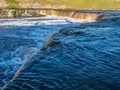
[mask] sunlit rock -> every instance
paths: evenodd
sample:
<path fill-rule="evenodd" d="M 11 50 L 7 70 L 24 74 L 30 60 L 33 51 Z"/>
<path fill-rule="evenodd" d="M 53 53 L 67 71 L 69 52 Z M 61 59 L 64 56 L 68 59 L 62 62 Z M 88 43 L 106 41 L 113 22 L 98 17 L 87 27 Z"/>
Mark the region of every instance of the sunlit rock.
<path fill-rule="evenodd" d="M 6 17 L 7 18 L 13 18 L 28 17 L 37 17 L 49 15 L 53 15 L 57 16 L 68 17 L 79 19 L 83 19 L 91 21 L 98 21 L 104 18 L 105 16 L 106 15 L 95 12 L 90 13 L 92 12 L 83 11 L 85 12 L 80 11 L 70 10 L 62 10 L 48 9 L 31 9 L 27 8 L 29 9 L 1 9 L 0 12 L 0 18 Z M 3 14 L 4 13 L 6 14 Z"/>

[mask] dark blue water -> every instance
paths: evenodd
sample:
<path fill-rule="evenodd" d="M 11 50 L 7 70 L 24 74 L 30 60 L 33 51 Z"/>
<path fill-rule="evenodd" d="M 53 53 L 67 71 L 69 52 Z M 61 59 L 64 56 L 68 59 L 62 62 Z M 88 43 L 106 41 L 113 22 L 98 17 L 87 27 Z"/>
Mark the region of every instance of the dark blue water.
<path fill-rule="evenodd" d="M 29 18 L 13 19 L 0 19 L 0 87 L 1 87 L 11 79 L 21 64 L 25 62 L 29 56 L 36 53 L 42 47 L 44 42 L 46 41 L 49 36 L 58 31 L 58 29 L 70 26 L 76 26 L 78 21 L 79 24 L 82 21 L 80 20 L 75 20 L 68 18 L 56 17 L 48 16 L 46 17 Z"/>
<path fill-rule="evenodd" d="M 72 26 L 68 28 L 62 29 L 55 35 L 52 41 L 56 42 L 60 42 L 49 47 L 49 46 L 41 50 L 35 55 L 32 58 L 29 62 L 25 64 L 20 73 L 12 82 L 8 84 L 6 90 L 10 90 L 14 87 L 14 90 L 120 90 L 120 18 L 119 17 L 115 18 L 104 19 L 99 22 L 93 22 L 89 23 L 81 24 L 77 26 Z"/>

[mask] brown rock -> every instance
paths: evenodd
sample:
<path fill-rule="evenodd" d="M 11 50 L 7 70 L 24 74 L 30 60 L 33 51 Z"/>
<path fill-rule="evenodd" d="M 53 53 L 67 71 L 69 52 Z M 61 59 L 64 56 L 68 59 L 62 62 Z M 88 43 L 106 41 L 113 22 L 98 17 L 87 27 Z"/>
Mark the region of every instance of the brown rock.
<path fill-rule="evenodd" d="M 60 42 L 59 39 L 55 36 L 58 34 L 53 34 L 44 45 L 46 47 L 47 46 L 51 47 L 57 44 L 61 44 L 61 40 Z"/>

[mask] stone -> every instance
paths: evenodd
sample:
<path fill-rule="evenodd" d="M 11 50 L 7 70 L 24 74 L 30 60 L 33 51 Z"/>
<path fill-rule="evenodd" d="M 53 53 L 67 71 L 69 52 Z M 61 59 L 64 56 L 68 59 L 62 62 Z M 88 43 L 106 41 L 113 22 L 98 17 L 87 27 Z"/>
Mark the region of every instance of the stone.
<path fill-rule="evenodd" d="M 53 34 L 53 35 L 49 37 L 48 42 L 47 40 L 45 44 L 44 45 L 44 46 L 48 46 L 51 47 L 57 44 L 61 44 L 61 41 L 55 36 L 58 34 Z"/>
<path fill-rule="evenodd" d="M 59 33 L 66 35 L 72 35 L 83 34 L 84 32 L 80 30 L 60 30 Z"/>
<path fill-rule="evenodd" d="M 73 31 L 74 36 L 75 35 L 79 34 L 83 34 L 85 32 L 81 31 Z"/>
<path fill-rule="evenodd" d="M 60 30 L 59 33 L 67 35 L 70 33 L 70 30 Z"/>
<path fill-rule="evenodd" d="M 52 41 L 47 41 L 45 45 L 51 47 L 57 44 L 61 44 L 61 42 L 60 41 L 50 40 Z"/>

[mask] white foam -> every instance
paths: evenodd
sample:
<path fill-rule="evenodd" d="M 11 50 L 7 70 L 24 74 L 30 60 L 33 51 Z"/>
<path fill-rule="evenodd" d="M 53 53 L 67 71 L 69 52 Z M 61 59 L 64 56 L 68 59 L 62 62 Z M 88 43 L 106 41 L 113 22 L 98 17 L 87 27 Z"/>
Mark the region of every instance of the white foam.
<path fill-rule="evenodd" d="M 63 24 L 78 23 L 82 23 L 87 21 L 80 19 L 75 19 L 66 17 L 54 16 L 47 16 L 45 17 L 39 17 L 33 19 L 35 20 L 33 21 L 29 21 L 29 20 L 34 18 L 28 18 L 16 19 L 0 19 L 0 25 L 4 26 L 8 25 L 9 26 L 14 26 L 12 25 L 17 26 L 31 26 L 36 24 L 34 23 L 39 23 L 38 26 L 39 24 L 42 25 L 40 24 L 47 25 L 52 25 Z M 39 20 L 41 19 L 54 19 L 52 20 Z M 38 21 L 35 21 L 36 20 Z"/>

